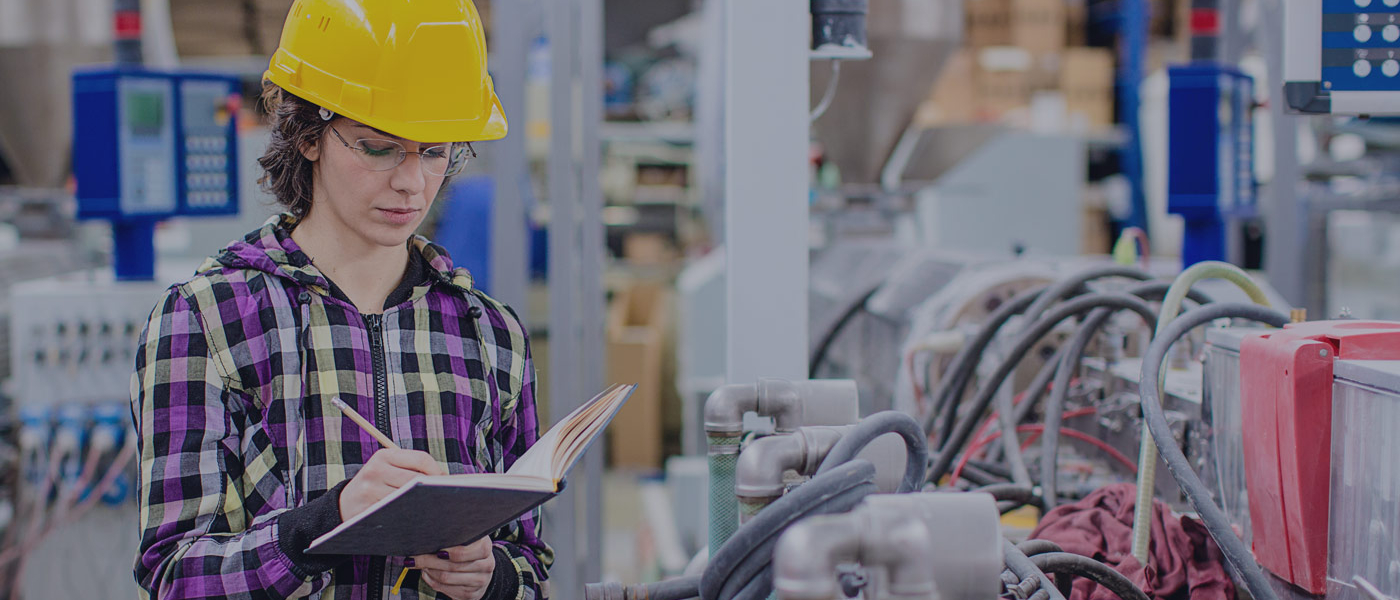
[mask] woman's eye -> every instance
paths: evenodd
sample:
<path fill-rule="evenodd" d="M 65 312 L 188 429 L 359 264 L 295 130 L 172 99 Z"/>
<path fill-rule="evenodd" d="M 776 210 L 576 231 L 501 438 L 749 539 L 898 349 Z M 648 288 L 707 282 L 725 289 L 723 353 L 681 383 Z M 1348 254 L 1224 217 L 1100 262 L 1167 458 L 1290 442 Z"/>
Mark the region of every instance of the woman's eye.
<path fill-rule="evenodd" d="M 369 142 L 360 141 L 360 149 L 366 154 L 370 156 L 385 156 L 395 151 L 394 147 L 390 144 Z"/>
<path fill-rule="evenodd" d="M 444 159 L 448 157 L 448 152 L 446 148 L 438 146 L 440 147 L 433 147 L 423 151 L 424 158 L 440 159 Z"/>

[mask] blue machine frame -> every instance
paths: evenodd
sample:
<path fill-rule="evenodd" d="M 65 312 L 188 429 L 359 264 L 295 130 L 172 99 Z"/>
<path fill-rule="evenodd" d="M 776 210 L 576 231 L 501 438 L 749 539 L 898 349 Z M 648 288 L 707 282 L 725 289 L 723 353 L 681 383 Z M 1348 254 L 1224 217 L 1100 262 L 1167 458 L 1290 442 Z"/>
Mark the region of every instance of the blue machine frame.
<path fill-rule="evenodd" d="M 1169 95 L 1168 212 L 1184 217 L 1185 227 L 1182 254 L 1183 267 L 1203 261 L 1227 259 L 1226 228 L 1229 218 L 1247 218 L 1255 216 L 1256 202 L 1253 156 L 1253 111 L 1255 107 L 1253 79 L 1237 69 L 1214 63 L 1202 62 L 1168 68 Z"/>
<path fill-rule="evenodd" d="M 142 280 L 154 277 L 154 224 L 172 216 L 234 215 L 238 212 L 237 116 L 240 83 L 236 77 L 214 73 L 158 71 L 127 67 L 105 67 L 79 70 L 73 73 L 74 172 L 77 180 L 78 219 L 109 219 L 114 225 L 116 275 L 122 279 Z"/>

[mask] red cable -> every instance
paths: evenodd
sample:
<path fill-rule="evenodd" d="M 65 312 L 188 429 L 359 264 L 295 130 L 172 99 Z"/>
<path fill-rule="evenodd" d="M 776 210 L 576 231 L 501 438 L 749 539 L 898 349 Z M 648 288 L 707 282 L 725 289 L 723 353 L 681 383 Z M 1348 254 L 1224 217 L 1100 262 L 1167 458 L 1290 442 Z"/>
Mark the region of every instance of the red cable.
<path fill-rule="evenodd" d="M 918 412 L 922 414 L 924 410 L 924 392 L 919 383 L 917 373 L 914 367 L 914 360 L 916 351 L 911 351 L 906 354 L 906 365 L 913 389 L 914 397 Z"/>
<path fill-rule="evenodd" d="M 1136 474 L 1137 466 L 1126 456 L 1108 444 L 1083 432 L 1065 427 L 1060 427 L 1061 435 L 1087 443 L 1104 452 L 1112 458 L 1120 462 Z M 976 440 L 964 454 L 952 474 L 952 481 L 956 481 L 972 456 L 986 446 L 1000 437 L 1003 432 L 997 431 L 983 438 Z M 1019 433 L 1029 432 L 1038 434 L 1043 432 L 1046 427 L 1042 424 L 1019 425 L 1015 430 Z M 1066 413 L 1065 418 L 1071 418 L 1095 413 L 1094 408 L 1085 408 Z"/>

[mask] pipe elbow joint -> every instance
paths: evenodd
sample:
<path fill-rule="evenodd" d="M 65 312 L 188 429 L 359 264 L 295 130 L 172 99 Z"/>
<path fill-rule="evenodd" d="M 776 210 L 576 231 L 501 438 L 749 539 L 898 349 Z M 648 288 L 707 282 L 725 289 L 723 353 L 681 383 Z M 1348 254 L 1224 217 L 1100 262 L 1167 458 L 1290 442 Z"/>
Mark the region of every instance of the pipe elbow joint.
<path fill-rule="evenodd" d="M 759 410 L 757 385 L 749 384 L 729 384 L 716 389 L 706 400 L 704 410 L 704 426 L 707 434 L 737 435 L 742 433 L 743 414 Z"/>
<path fill-rule="evenodd" d="M 735 495 L 744 500 L 773 499 L 781 496 L 784 489 L 784 475 L 789 470 L 800 470 L 804 465 L 807 452 L 807 446 L 804 436 L 796 433 L 767 436 L 753 441 L 739 455 L 735 473 Z"/>
<path fill-rule="evenodd" d="M 858 556 L 862 535 L 862 520 L 855 512 L 837 515 L 825 515 L 810 517 L 791 526 L 780 537 L 773 555 L 774 588 L 780 600 L 838 600 L 845 597 L 834 575 L 837 564 L 854 561 Z"/>

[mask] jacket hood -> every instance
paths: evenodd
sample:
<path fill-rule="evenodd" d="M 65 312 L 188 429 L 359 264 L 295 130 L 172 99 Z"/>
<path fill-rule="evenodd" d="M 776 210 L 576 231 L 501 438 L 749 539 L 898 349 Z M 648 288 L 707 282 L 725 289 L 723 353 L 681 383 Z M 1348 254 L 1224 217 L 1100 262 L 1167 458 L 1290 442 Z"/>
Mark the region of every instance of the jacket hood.
<path fill-rule="evenodd" d="M 196 272 L 202 273 L 221 268 L 250 269 L 289 280 L 300 286 L 315 288 L 318 293 L 329 294 L 329 281 L 311 262 L 310 257 L 291 239 L 291 232 L 298 220 L 290 214 L 284 213 L 269 218 L 260 228 L 249 233 L 242 239 L 231 243 L 215 255 L 206 259 Z M 473 278 L 465 268 L 453 266 L 450 258 L 444 249 L 421 236 L 414 235 L 410 240 L 411 250 L 420 252 L 428 265 L 430 274 L 436 280 L 470 294 L 473 290 Z"/>

